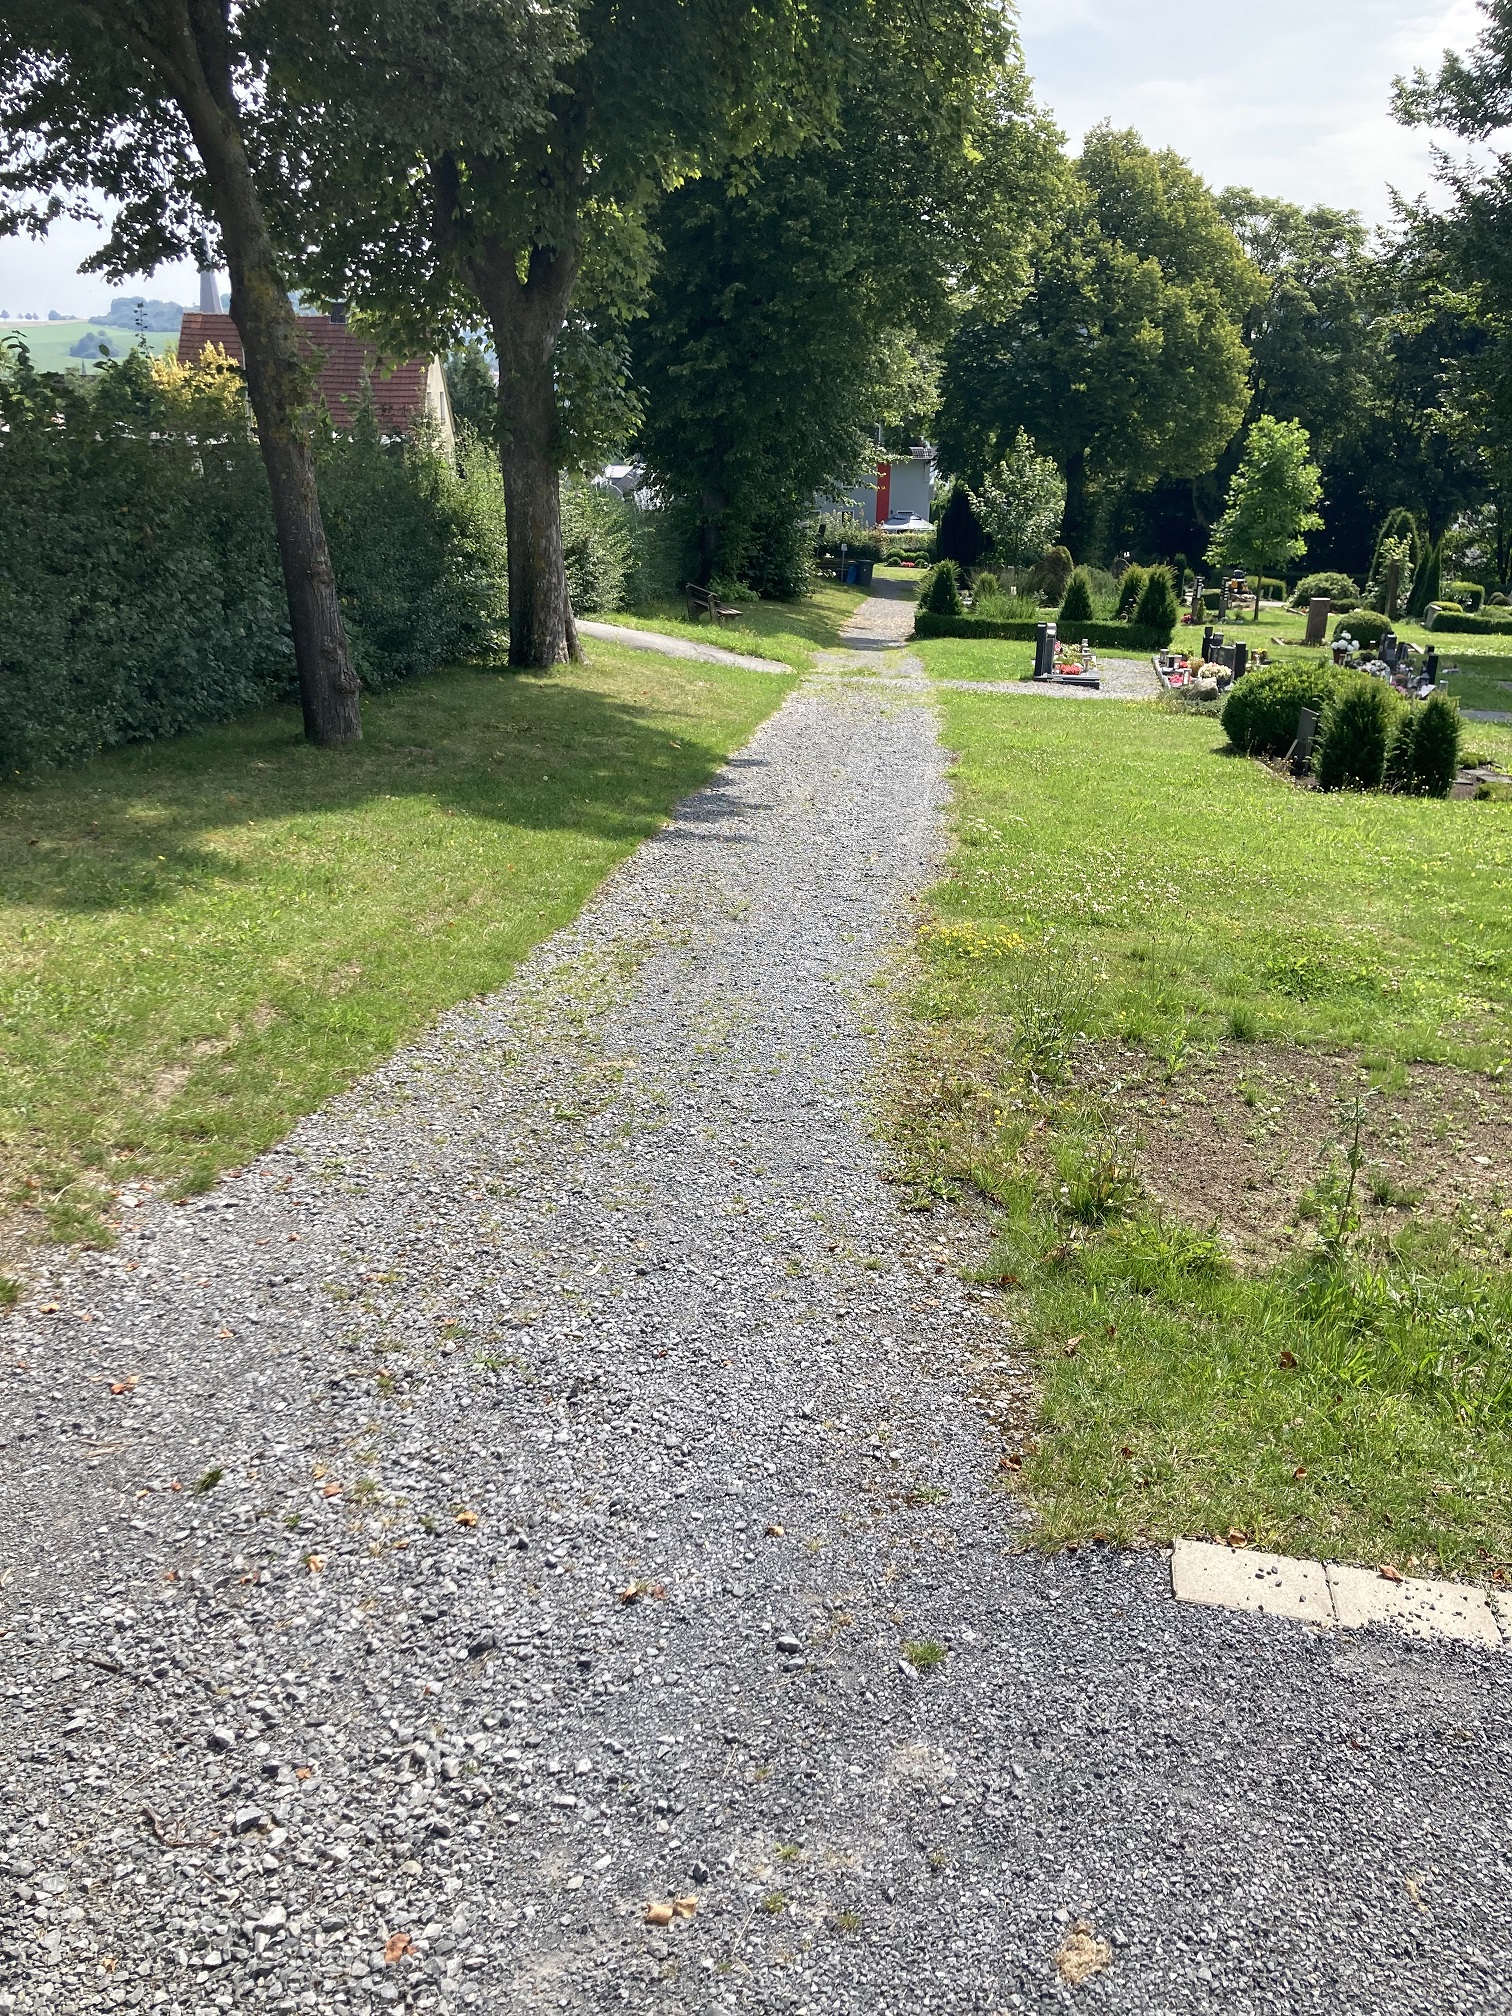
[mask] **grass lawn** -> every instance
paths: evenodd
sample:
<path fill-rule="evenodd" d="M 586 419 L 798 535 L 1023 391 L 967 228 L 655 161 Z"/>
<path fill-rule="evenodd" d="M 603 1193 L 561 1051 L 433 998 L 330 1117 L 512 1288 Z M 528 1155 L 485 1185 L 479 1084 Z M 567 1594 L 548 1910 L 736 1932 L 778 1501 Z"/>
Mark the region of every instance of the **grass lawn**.
<path fill-rule="evenodd" d="M 294 1121 L 463 998 L 498 987 L 532 946 L 572 917 L 612 866 L 629 853 L 779 705 L 791 687 L 784 679 L 591 644 L 588 663 L 539 676 L 462 670 L 365 700 L 362 745 L 339 755 L 306 746 L 294 708 L 275 708 L 200 734 L 112 751 L 84 767 L 0 790 L 0 1161 L 12 1251 L 32 1232 L 99 1238 L 110 1191 L 128 1177 L 191 1189 L 278 1139 Z"/>
<path fill-rule="evenodd" d="M 757 602 L 743 605 L 741 622 L 717 626 L 709 622 L 689 624 L 684 600 L 651 604 L 600 619 L 624 626 L 653 629 L 784 663 L 799 671 L 809 670 L 815 648 L 832 648 L 837 644 L 840 627 L 866 598 L 865 591 L 821 581 L 809 597 L 800 604 Z"/>
<path fill-rule="evenodd" d="M 0 322 L 0 339 L 19 337 L 27 346 L 33 367 L 40 372 L 78 371 L 97 360 L 98 352 L 90 359 L 82 359 L 68 354 L 80 337 L 104 335 L 115 345 L 134 346 L 136 339 L 135 331 L 78 320 L 54 322 Z M 171 332 L 146 332 L 146 345 L 155 356 L 176 352 L 177 334 Z"/>
<path fill-rule="evenodd" d="M 1034 670 L 1034 643 L 1008 640 L 946 638 L 918 639 L 909 648 L 922 659 L 928 676 L 937 679 L 1001 682 L 1016 682 L 1030 679 Z"/>
<path fill-rule="evenodd" d="M 1232 1532 L 1280 1549 L 1451 1572 L 1502 1572 L 1512 1561 L 1512 1117 L 1504 1075 L 1512 1055 L 1512 805 L 1316 794 L 1223 750 L 1215 723 L 1147 706 L 1020 709 L 988 696 L 941 694 L 944 741 L 957 753 L 954 861 L 919 934 L 918 1056 L 899 1118 L 899 1173 L 920 1195 L 972 1186 L 1001 1207 L 990 1268 L 1040 1366 L 1039 1418 L 1021 1421 L 1003 1395 L 1007 1469 L 1023 1476 L 1051 1545 L 1099 1533 L 1118 1540 Z M 1512 735 L 1477 726 L 1474 741 L 1505 759 Z"/>

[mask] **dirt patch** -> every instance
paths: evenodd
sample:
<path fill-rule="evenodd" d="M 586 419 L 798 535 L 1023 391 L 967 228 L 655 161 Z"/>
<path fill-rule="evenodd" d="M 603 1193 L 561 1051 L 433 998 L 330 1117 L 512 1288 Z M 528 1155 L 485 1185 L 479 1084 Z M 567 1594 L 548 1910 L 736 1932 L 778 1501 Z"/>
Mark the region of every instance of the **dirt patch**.
<path fill-rule="evenodd" d="M 1501 1082 L 1443 1065 L 1415 1064 L 1390 1088 L 1371 1094 L 1371 1080 L 1356 1057 L 1260 1045 L 1225 1044 L 1193 1056 L 1171 1075 L 1140 1050 L 1104 1044 L 1083 1057 L 1077 1074 L 1082 1089 L 1098 1094 L 1122 1138 L 1133 1145 L 1139 1173 L 1148 1191 L 1165 1207 L 1192 1224 L 1218 1225 L 1244 1264 L 1263 1265 L 1295 1243 L 1299 1204 L 1334 1160 L 1336 1166 L 1352 1130 L 1347 1111 L 1357 1094 L 1366 1094 L 1360 1141 L 1365 1160 L 1356 1194 L 1367 1227 L 1387 1233 L 1418 1218 L 1492 1227 L 1512 1202 L 1512 1096 Z"/>

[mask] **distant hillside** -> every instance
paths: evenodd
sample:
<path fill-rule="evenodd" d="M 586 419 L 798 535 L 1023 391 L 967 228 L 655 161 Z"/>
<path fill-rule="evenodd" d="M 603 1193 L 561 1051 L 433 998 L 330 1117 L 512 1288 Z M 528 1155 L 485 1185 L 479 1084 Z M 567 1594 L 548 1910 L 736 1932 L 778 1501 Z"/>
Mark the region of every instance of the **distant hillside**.
<path fill-rule="evenodd" d="M 26 344 L 33 367 L 42 372 L 79 371 L 99 362 L 102 341 L 117 355 L 134 346 L 136 339 L 135 330 L 122 330 L 118 326 L 75 318 L 50 322 L 0 321 L 0 339 L 6 339 L 8 348 L 14 338 Z M 156 354 L 172 353 L 177 347 L 177 331 L 146 332 L 144 339 L 149 350 Z"/>

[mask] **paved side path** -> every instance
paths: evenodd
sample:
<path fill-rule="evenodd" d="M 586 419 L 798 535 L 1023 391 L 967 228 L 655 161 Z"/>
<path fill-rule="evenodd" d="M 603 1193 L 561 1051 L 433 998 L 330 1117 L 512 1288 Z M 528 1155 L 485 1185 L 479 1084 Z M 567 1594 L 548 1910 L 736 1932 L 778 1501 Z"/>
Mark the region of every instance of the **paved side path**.
<path fill-rule="evenodd" d="M 991 1304 L 954 1276 L 938 1222 L 898 1211 L 859 1094 L 886 1019 L 878 969 L 937 859 L 942 780 L 929 705 L 892 687 L 833 681 L 807 686 L 501 995 L 463 1008 L 251 1169 L 185 1209 L 141 1208 L 115 1253 L 77 1259 L 0 1327 L 5 1348 L 0 2005 L 9 2010 L 647 2012 L 883 2016 L 1062 2008 L 1082 1970 L 1088 2009 L 1172 2012 L 1480 2012 L 1512 2006 L 1508 1919 L 1509 1711 L 1505 1658 L 1175 1605 L 1162 1555 L 1028 1556 L 980 1392 L 1011 1415 L 1026 1390 Z"/>

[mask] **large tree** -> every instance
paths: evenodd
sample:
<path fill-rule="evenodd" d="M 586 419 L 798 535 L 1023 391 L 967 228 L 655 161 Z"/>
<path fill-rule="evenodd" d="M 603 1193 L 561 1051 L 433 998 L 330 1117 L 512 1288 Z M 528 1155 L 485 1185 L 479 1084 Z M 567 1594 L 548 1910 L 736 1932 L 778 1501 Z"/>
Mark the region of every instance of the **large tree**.
<path fill-rule="evenodd" d="M 991 0 L 941 0 L 922 39 L 909 0 L 868 0 L 833 17 L 834 115 L 806 146 L 672 192 L 651 220 L 664 249 L 646 316 L 633 330 L 632 369 L 645 406 L 640 445 L 656 482 L 697 516 L 704 569 L 781 583 L 788 569 L 773 562 L 817 491 L 838 489 L 876 467 L 879 435 L 922 424 L 934 399 L 929 353 L 946 336 L 962 289 L 1010 292 L 1021 277 L 1028 225 L 1058 167 L 1054 132 L 1034 110 L 1015 37 Z"/>
<path fill-rule="evenodd" d="M 1067 483 L 1065 538 L 1078 551 L 1095 539 L 1099 503 L 1122 487 L 1210 469 L 1242 419 L 1249 397 L 1242 320 L 1262 289 L 1258 276 L 1205 185 L 1174 152 L 1152 152 L 1133 134 L 1100 127 L 1089 134 L 1060 208 L 1046 228 L 1027 292 L 1009 314 L 978 308 L 966 317 L 947 354 L 940 438 L 946 464 L 977 482 L 1005 453 L 1021 427 L 1059 463 Z"/>
<path fill-rule="evenodd" d="M 1229 489 L 1225 510 L 1214 528 L 1208 557 L 1215 566 L 1238 565 L 1263 577 L 1267 570 L 1279 576 L 1306 551 L 1306 535 L 1323 525 L 1317 509 L 1322 489 L 1320 471 L 1311 458 L 1308 432 L 1298 422 L 1262 415 L 1247 431 L 1243 453 Z M 1257 577 L 1255 618 L 1259 621 L 1260 581 Z"/>
<path fill-rule="evenodd" d="M 499 362 L 497 429 L 508 521 L 511 662 L 546 667 L 577 651 L 562 558 L 560 471 L 603 451 L 605 412 L 622 414 L 622 324 L 641 304 L 655 257 L 646 215 L 667 191 L 698 175 L 751 159 L 769 141 L 791 147 L 826 115 L 846 7 L 818 12 L 790 0 L 587 0 L 563 9 L 554 32 L 564 47 L 530 120 L 506 134 L 487 87 L 473 94 L 446 33 L 407 34 L 387 93 L 372 81 L 389 70 L 389 52 L 333 14 L 311 19 L 299 62 L 289 69 L 287 147 L 309 165 L 293 192 L 285 231 L 304 281 L 324 297 L 346 296 L 392 336 L 440 342 L 485 323 Z"/>
<path fill-rule="evenodd" d="M 0 233 L 41 232 L 59 215 L 94 216 L 100 192 L 112 207 L 108 238 L 88 267 L 118 279 L 185 256 L 228 267 L 247 381 L 272 500 L 307 735 L 320 745 L 347 742 L 361 734 L 358 689 L 318 502 L 311 442 L 311 384 L 270 219 L 270 183 L 280 202 L 288 193 L 268 140 L 281 108 L 272 75 L 307 11 L 291 0 L 9 0 L 0 21 Z M 543 39 L 524 0 L 455 0 L 460 57 L 497 49 L 494 71 L 512 78 L 507 110 L 517 118 L 532 65 L 521 56 Z M 361 31 L 382 27 L 389 0 L 362 8 Z M 501 106 L 500 136 L 511 128 Z"/>

